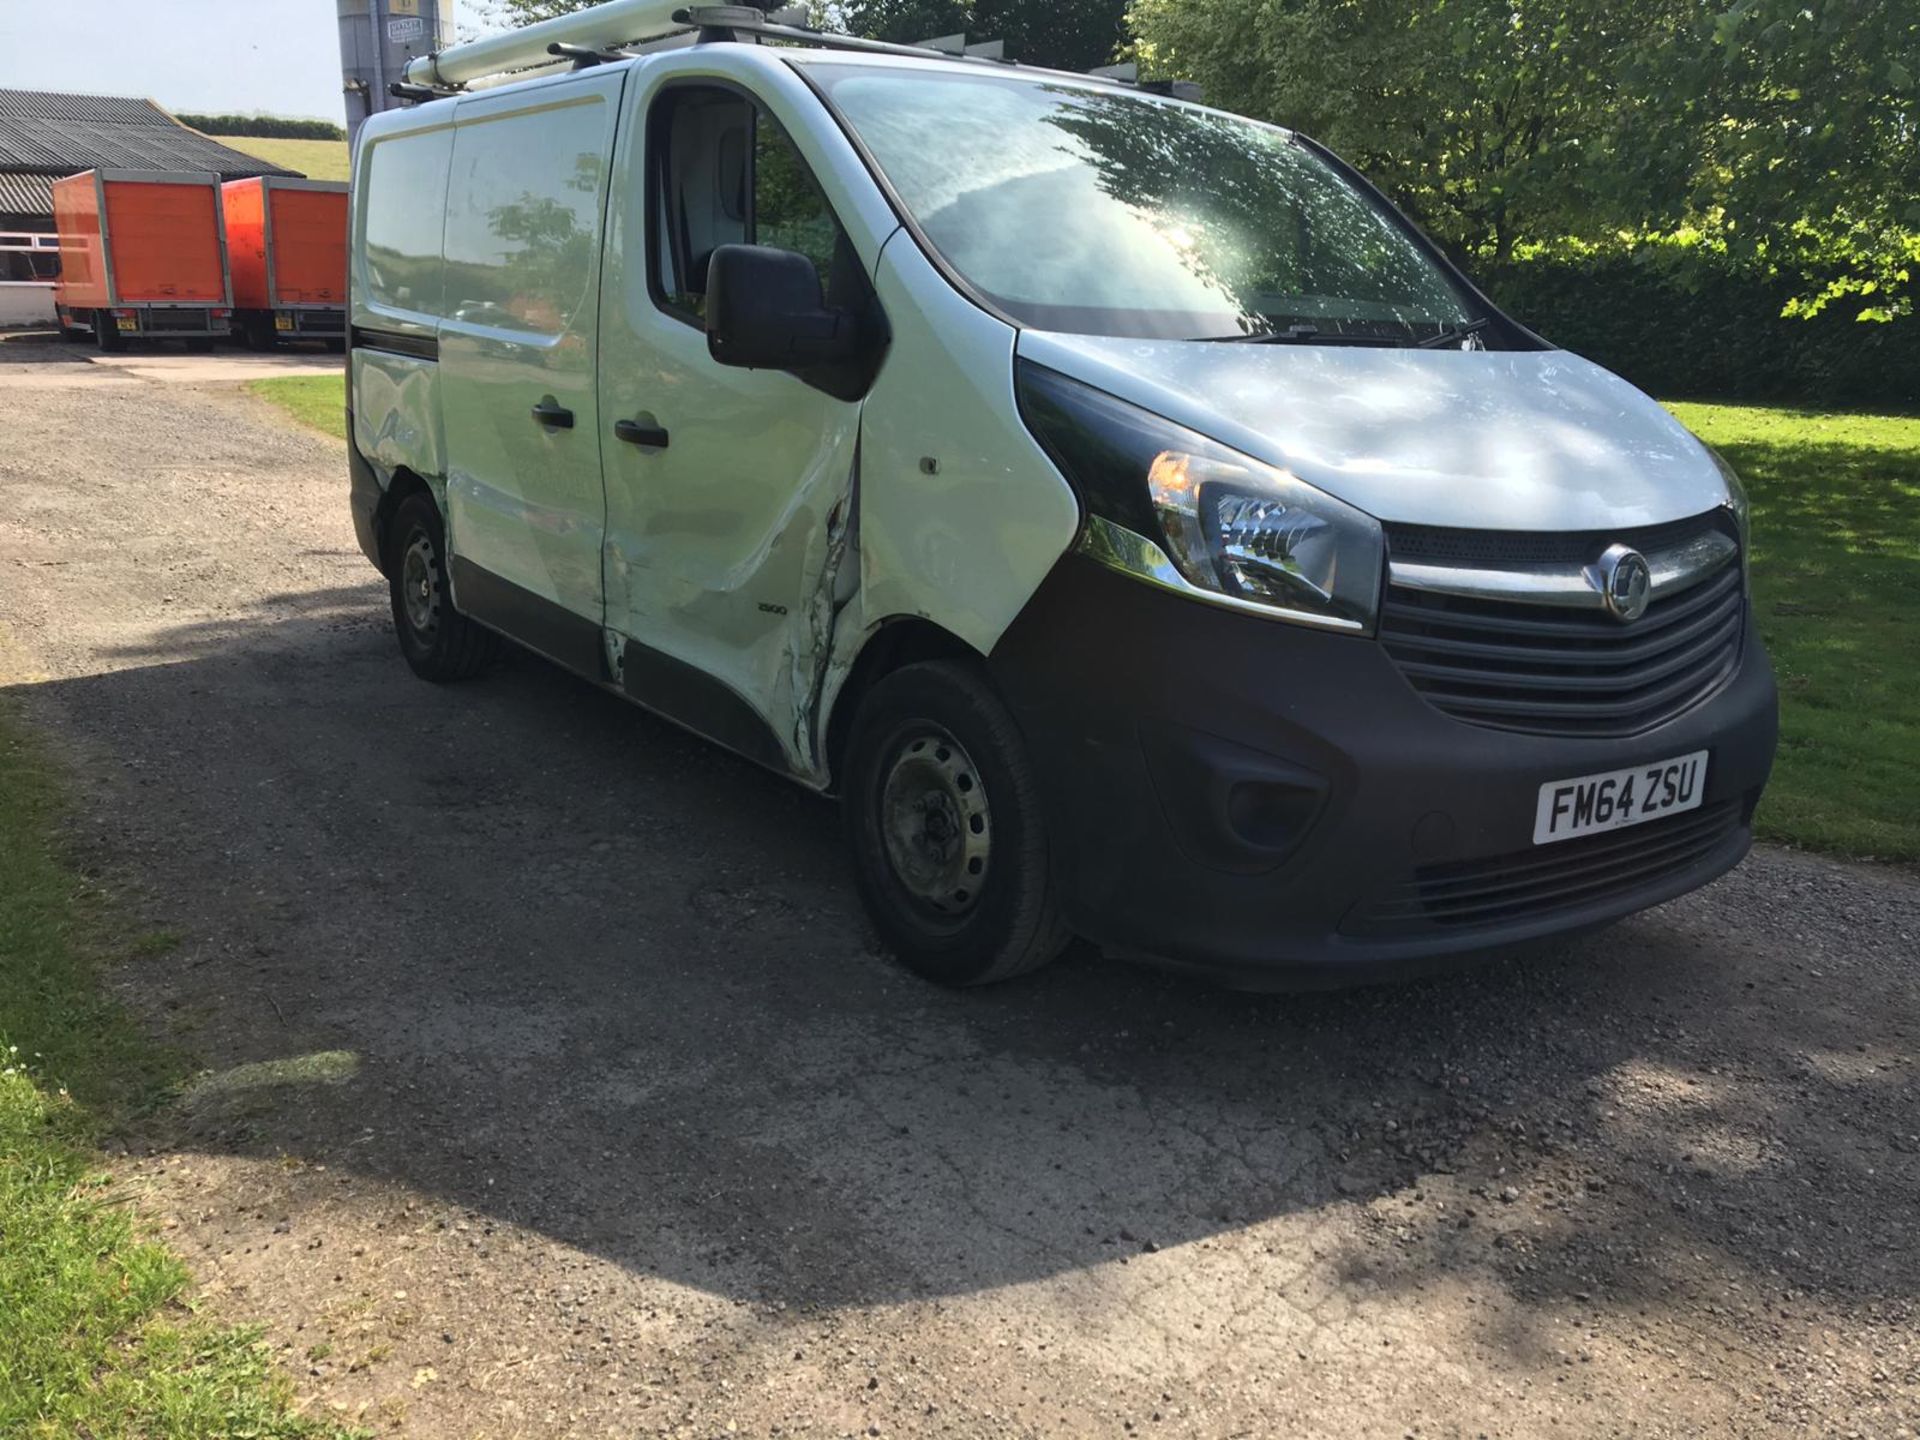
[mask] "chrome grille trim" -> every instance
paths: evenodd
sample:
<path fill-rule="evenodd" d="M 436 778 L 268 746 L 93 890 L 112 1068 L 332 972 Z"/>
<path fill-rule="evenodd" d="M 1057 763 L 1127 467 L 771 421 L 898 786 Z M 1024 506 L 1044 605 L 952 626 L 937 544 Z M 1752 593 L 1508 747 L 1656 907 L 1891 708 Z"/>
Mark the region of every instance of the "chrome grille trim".
<path fill-rule="evenodd" d="M 1392 559 L 1378 630 L 1380 641 L 1404 678 L 1428 704 L 1457 720 L 1486 728 L 1541 735 L 1625 738 L 1655 729 L 1718 693 L 1738 669 L 1747 609 L 1739 546 L 1727 514 L 1712 512 L 1689 521 L 1610 534 L 1452 531 L 1386 526 Z M 1629 621 L 1617 618 L 1585 575 L 1586 563 L 1616 544 L 1641 547 L 1656 578 L 1644 613 Z M 1438 572 L 1439 584 L 1416 583 L 1428 572 Z"/>
<path fill-rule="evenodd" d="M 1463 598 L 1592 610 L 1604 610 L 1602 585 L 1592 564 L 1473 566 L 1393 559 L 1389 564 L 1389 583 L 1395 587 Z M 1718 529 L 1708 529 L 1680 543 L 1644 552 L 1652 574 L 1652 597 L 1656 600 L 1698 584 L 1731 563 L 1739 554 L 1735 538 Z"/>

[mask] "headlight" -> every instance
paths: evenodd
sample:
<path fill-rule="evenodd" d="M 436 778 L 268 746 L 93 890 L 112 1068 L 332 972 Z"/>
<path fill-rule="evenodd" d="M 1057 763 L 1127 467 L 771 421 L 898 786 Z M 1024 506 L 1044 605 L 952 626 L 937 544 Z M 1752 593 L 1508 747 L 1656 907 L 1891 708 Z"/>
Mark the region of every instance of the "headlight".
<path fill-rule="evenodd" d="M 1750 512 L 1749 501 L 1743 485 L 1734 469 L 1714 447 L 1706 445 L 1706 449 L 1725 483 L 1728 494 L 1728 506 L 1734 516 L 1744 557 L 1748 540 L 1750 524 Z"/>
<path fill-rule="evenodd" d="M 1727 489 L 1727 505 L 1734 518 L 1740 550 L 1739 557 L 1743 585 L 1750 595 L 1750 505 L 1745 489 L 1733 468 L 1717 450 L 1703 441 L 1704 446 L 1719 472 Z"/>
<path fill-rule="evenodd" d="M 1282 471 L 1044 367 L 1020 361 L 1016 373 L 1023 416 L 1081 498 L 1089 517 L 1077 545 L 1082 551 L 1130 573 L 1205 600 L 1282 619 L 1350 632 L 1369 632 L 1375 624 L 1384 564 L 1384 542 L 1377 520 Z"/>

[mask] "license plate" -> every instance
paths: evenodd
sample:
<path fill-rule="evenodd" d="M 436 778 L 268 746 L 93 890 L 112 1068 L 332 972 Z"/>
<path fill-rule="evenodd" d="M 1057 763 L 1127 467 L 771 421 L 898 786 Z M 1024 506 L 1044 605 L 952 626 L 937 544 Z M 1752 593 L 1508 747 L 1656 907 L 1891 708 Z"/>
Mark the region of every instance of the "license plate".
<path fill-rule="evenodd" d="M 295 322 L 293 317 L 289 315 L 277 315 L 275 317 L 275 329 L 281 331 L 292 331 L 295 327 Z"/>
<path fill-rule="evenodd" d="M 116 322 L 118 330 L 124 332 L 138 332 L 138 320 L 130 317 L 120 317 Z"/>
<path fill-rule="evenodd" d="M 1700 807 L 1703 801 L 1709 751 L 1703 751 L 1639 766 L 1548 782 L 1539 788 L 1533 843 L 1540 845 L 1634 825 Z"/>

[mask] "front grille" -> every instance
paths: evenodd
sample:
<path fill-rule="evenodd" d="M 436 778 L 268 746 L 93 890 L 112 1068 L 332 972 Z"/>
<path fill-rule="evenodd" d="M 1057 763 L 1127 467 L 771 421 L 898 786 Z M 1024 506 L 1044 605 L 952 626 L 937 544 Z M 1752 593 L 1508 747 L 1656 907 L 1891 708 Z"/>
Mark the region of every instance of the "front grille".
<path fill-rule="evenodd" d="M 1341 925 L 1342 933 L 1361 935 L 1413 934 L 1491 926 L 1540 917 L 1633 896 L 1671 875 L 1692 869 L 1718 850 L 1740 823 L 1740 801 L 1731 799 L 1671 818 L 1491 858 L 1418 867 L 1412 880 L 1392 888 L 1355 908 Z"/>
<path fill-rule="evenodd" d="M 1382 614 L 1379 638 L 1413 687 L 1440 710 L 1462 721 L 1498 729 L 1552 735 L 1615 737 L 1634 736 L 1670 720 L 1715 693 L 1733 673 L 1738 661 L 1745 608 L 1740 565 L 1734 562 L 1697 584 L 1654 600 L 1638 620 L 1623 624 L 1604 611 L 1463 597 L 1389 584 Z M 1671 536 L 1645 531 L 1623 537 L 1650 550 L 1700 534 L 1703 522 L 1695 521 Z M 1389 538 L 1395 559 L 1414 559 L 1400 531 Z M 1582 538 L 1581 559 L 1591 561 L 1603 547 Z M 1492 537 L 1492 544 L 1523 542 L 1530 537 Z M 1514 563 L 1514 556 L 1485 556 Z"/>

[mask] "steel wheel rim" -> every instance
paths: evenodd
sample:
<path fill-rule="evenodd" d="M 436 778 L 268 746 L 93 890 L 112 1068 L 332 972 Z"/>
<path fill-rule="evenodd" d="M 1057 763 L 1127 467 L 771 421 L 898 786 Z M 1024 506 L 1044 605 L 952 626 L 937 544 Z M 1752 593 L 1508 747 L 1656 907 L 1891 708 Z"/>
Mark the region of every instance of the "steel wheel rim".
<path fill-rule="evenodd" d="M 988 801 L 977 767 L 952 735 L 937 727 L 923 724 L 907 733 L 896 747 L 879 795 L 880 833 L 894 878 L 915 904 L 950 920 L 966 915 L 977 903 L 988 874 L 992 834 Z"/>
<path fill-rule="evenodd" d="M 416 530 L 411 538 L 403 559 L 400 581 L 401 594 L 408 624 L 415 633 L 423 638 L 431 635 L 438 626 L 439 598 L 436 584 L 437 556 L 431 538 L 422 530 Z"/>

